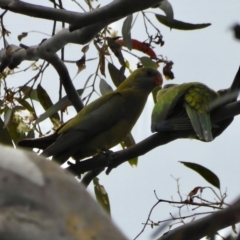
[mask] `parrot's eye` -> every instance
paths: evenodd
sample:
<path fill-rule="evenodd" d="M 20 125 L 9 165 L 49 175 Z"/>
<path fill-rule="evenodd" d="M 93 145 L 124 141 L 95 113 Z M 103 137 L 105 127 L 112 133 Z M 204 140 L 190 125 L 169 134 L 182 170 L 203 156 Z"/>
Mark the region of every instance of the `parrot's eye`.
<path fill-rule="evenodd" d="M 149 70 L 146 72 L 147 77 L 148 76 L 149 77 L 153 75 L 153 72 Z"/>

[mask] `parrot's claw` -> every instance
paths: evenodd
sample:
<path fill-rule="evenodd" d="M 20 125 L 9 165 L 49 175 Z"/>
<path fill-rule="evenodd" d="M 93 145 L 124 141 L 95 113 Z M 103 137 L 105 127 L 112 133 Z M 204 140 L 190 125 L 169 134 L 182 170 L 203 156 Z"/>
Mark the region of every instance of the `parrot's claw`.
<path fill-rule="evenodd" d="M 98 155 L 100 156 L 106 161 L 107 165 L 107 167 L 110 167 L 114 164 L 113 161 L 116 157 L 116 153 L 111 150 L 107 150 L 102 152 Z"/>
<path fill-rule="evenodd" d="M 111 150 L 106 150 L 102 152 L 99 154 L 103 154 L 107 157 L 113 153 L 113 151 Z"/>

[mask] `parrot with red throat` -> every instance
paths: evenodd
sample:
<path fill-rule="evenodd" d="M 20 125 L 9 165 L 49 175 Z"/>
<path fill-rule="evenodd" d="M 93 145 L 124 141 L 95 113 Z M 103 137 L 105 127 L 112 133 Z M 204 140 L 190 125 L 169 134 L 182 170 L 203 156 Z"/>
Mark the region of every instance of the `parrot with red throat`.
<path fill-rule="evenodd" d="M 146 103 L 148 96 L 156 86 L 161 86 L 163 81 L 160 73 L 156 69 L 144 67 L 136 70 L 118 86 L 116 90 L 97 99 L 85 107 L 73 118 L 67 122 L 51 135 L 36 139 L 24 139 L 18 143 L 19 146 L 44 149 L 41 155 L 48 157 L 52 156 L 57 161 L 62 164 L 72 156 L 77 160 L 108 150 L 122 141 L 128 136 L 139 117 Z"/>

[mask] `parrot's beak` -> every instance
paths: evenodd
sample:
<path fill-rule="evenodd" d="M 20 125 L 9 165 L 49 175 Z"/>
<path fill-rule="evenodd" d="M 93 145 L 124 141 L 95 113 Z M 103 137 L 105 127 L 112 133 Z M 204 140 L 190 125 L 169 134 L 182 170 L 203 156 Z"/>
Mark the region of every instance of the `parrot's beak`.
<path fill-rule="evenodd" d="M 163 79 L 161 74 L 159 73 L 156 77 L 155 84 L 156 82 L 156 86 L 161 86 L 163 82 Z"/>

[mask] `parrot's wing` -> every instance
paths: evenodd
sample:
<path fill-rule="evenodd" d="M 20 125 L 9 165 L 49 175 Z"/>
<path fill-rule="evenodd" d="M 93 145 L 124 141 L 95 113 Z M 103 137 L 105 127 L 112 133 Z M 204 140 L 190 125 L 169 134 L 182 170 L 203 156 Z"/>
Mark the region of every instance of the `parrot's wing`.
<path fill-rule="evenodd" d="M 184 131 L 192 129 L 192 125 L 188 116 L 185 110 L 181 108 L 179 108 L 179 111 L 174 112 L 169 118 L 156 125 L 156 129 L 158 132 L 165 131 L 174 131 L 172 130 L 179 131 Z"/>
<path fill-rule="evenodd" d="M 192 126 L 194 129 L 197 135 L 200 139 L 205 141 L 208 142 L 213 140 L 212 131 L 212 127 L 211 123 L 210 114 L 208 113 L 201 113 L 190 106 L 186 103 L 185 102 L 185 107 L 188 115 L 190 119 Z"/>
<path fill-rule="evenodd" d="M 92 103 L 81 111 L 78 116 L 77 116 L 71 120 L 58 132 L 60 135 L 56 141 L 41 153 L 45 156 L 52 156 L 56 158 L 59 162 L 63 162 L 71 156 L 78 150 L 78 146 L 84 141 L 94 137 L 112 127 L 121 120 L 124 114 L 124 100 L 120 93 L 113 93 L 106 96 L 105 94 L 104 98 L 97 99 L 101 101 L 96 101 Z M 108 113 L 111 112 L 111 114 Z"/>
<path fill-rule="evenodd" d="M 209 106 L 216 97 L 217 99 L 217 93 L 212 90 L 205 85 L 201 83 L 195 83 L 184 96 L 185 101 L 184 102 L 185 107 L 188 115 L 192 124 L 192 126 L 196 133 L 199 138 L 204 141 L 208 142 L 213 140 L 212 131 L 212 126 L 210 117 L 210 113 Z"/>
<path fill-rule="evenodd" d="M 182 109 L 175 109 L 176 105 L 178 104 L 179 100 L 192 85 L 194 83 L 184 83 L 186 84 L 177 85 L 173 85 L 165 89 L 160 90 L 157 95 L 157 103 L 156 103 L 152 113 L 152 121 L 151 130 L 152 132 L 159 131 L 166 131 L 175 129 L 176 130 L 182 130 L 191 128 L 191 124 L 190 121 L 187 121 L 188 117 L 187 116 Z M 170 118 L 171 115 L 171 120 Z"/>

